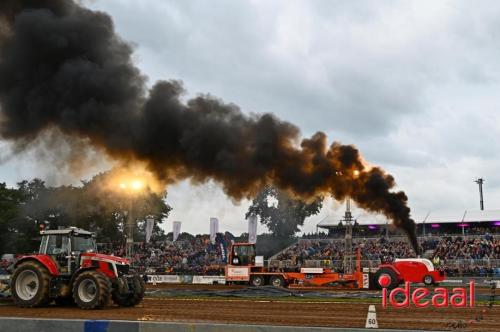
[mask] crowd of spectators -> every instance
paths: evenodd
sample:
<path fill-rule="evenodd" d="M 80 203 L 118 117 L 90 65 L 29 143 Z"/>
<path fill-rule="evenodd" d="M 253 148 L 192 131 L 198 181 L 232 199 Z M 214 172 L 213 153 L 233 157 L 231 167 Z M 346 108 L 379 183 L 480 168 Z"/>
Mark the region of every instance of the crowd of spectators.
<path fill-rule="evenodd" d="M 134 244 L 132 265 L 141 272 L 155 271 L 153 273 L 182 274 L 223 275 L 227 254 L 231 241 L 222 234 L 218 234 L 215 241 L 211 242 L 208 235 L 199 235 L 172 242 L 171 241 L 145 244 Z M 500 259 L 500 240 L 487 233 L 480 236 L 451 236 L 439 237 L 431 236 L 419 239 L 419 244 L 425 257 L 430 258 L 437 267 L 444 270 L 450 275 L 486 275 L 494 273 Z M 287 261 L 290 267 L 299 267 L 308 261 L 328 261 L 333 266 L 340 266 L 344 258 L 345 246 L 343 239 L 318 239 L 314 240 L 302 239 L 295 244 L 287 248 L 273 258 L 273 261 Z M 377 238 L 359 238 L 353 239 L 353 250 L 360 249 L 362 260 L 377 262 L 391 261 L 396 258 L 407 258 L 416 257 L 415 252 L 404 238 L 387 238 L 383 237 Z M 124 247 L 115 247 L 110 253 L 121 256 L 125 255 Z M 490 264 L 490 260 L 495 260 L 494 264 Z"/>
<path fill-rule="evenodd" d="M 228 242 L 222 234 L 217 234 L 215 241 L 210 241 L 209 235 L 198 235 L 194 237 L 175 241 L 143 243 L 135 243 L 133 246 L 131 264 L 136 270 L 142 273 L 148 273 L 148 272 L 185 275 L 219 275 L 224 273 L 223 269 L 225 264 Z M 108 250 L 109 253 L 119 256 L 125 256 L 125 249 L 122 245 Z"/>
<path fill-rule="evenodd" d="M 291 260 L 298 263 L 308 260 L 329 260 L 334 261 L 343 259 L 345 249 L 345 245 L 342 239 L 330 241 L 314 240 L 302 240 L 277 255 L 276 259 L 281 260 Z M 373 260 L 381 259 L 385 256 L 396 257 L 415 257 L 415 253 L 411 248 L 406 241 L 400 240 L 388 240 L 383 237 L 376 239 L 353 239 L 353 248 L 355 252 L 359 248 L 362 255 L 362 259 Z M 421 244 L 425 249 L 429 248 L 429 243 L 426 241 L 422 241 Z"/>
<path fill-rule="evenodd" d="M 445 237 L 439 242 L 434 251 L 434 257 L 438 257 L 442 260 L 455 259 L 500 259 L 500 239 L 496 239 L 486 233 L 484 236 L 471 238 L 455 237 Z"/>
<path fill-rule="evenodd" d="M 211 241 L 209 235 L 188 236 L 174 242 L 170 241 L 145 243 L 135 243 L 133 249 L 132 266 L 141 273 L 150 273 L 188 275 L 223 275 L 227 257 L 227 253 L 233 239 L 223 234 L 217 234 L 215 241 Z M 500 239 L 487 233 L 479 236 L 446 236 L 438 237 L 432 236 L 419 238 L 419 243 L 425 258 L 430 258 L 437 267 L 446 271 L 447 275 L 466 275 L 483 276 L 500 273 Z M 272 261 L 287 261 L 290 267 L 300 267 L 308 261 L 328 261 L 333 266 L 340 266 L 344 258 L 345 246 L 343 239 L 303 239 L 274 256 Z M 377 262 L 391 261 L 396 258 L 407 258 L 416 257 L 415 252 L 404 238 L 386 238 L 382 236 L 378 238 L 353 238 L 353 248 L 355 252 L 359 247 L 362 260 Z M 123 257 L 126 256 L 124 245 L 116 245 L 101 249 L 101 251 Z M 0 270 L 5 271 L 11 262 L 4 259 L 0 263 Z"/>

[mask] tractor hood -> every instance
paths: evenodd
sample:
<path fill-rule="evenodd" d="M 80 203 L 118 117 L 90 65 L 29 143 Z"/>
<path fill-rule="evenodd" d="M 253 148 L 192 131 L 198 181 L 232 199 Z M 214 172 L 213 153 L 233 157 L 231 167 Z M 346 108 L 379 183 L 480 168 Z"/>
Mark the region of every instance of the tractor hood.
<path fill-rule="evenodd" d="M 117 256 L 101 254 L 99 253 L 86 253 L 82 254 L 82 257 L 87 257 L 88 259 L 95 260 L 113 262 L 119 264 L 125 265 L 129 265 L 130 264 L 128 259 L 122 258 Z"/>

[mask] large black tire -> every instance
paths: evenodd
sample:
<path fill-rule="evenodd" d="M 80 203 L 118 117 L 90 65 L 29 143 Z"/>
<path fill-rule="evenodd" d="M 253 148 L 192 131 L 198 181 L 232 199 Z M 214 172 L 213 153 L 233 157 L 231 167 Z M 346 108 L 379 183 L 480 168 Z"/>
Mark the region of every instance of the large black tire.
<path fill-rule="evenodd" d="M 134 306 L 140 303 L 144 297 L 145 289 L 145 283 L 143 279 L 139 275 L 135 275 L 132 282 L 133 288 L 131 293 L 123 294 L 119 293 L 118 289 L 115 288 L 112 293 L 113 302 L 120 306 L 129 307 Z"/>
<path fill-rule="evenodd" d="M 374 280 L 375 282 L 376 288 L 381 289 L 383 288 L 383 286 L 379 284 L 379 279 L 382 275 L 386 275 L 390 278 L 390 282 L 388 286 L 385 288 L 391 289 L 396 288 L 399 284 L 396 273 L 391 269 L 389 268 L 380 268 L 375 274 Z"/>
<path fill-rule="evenodd" d="M 75 303 L 82 309 L 99 309 L 105 306 L 109 303 L 111 292 L 111 283 L 108 277 L 101 273 L 95 270 L 89 270 L 83 272 L 75 279 L 72 292 Z"/>
<path fill-rule="evenodd" d="M 275 287 L 283 287 L 285 286 L 285 282 L 283 277 L 281 276 L 272 276 L 270 279 L 270 284 Z"/>
<path fill-rule="evenodd" d="M 34 307 L 48 305 L 50 298 L 49 292 L 51 276 L 46 268 L 40 263 L 33 261 L 27 261 L 20 264 L 15 270 L 12 277 L 11 286 L 12 297 L 17 305 L 23 307 Z"/>
<path fill-rule="evenodd" d="M 265 280 L 263 276 L 257 275 L 255 275 L 251 277 L 250 281 L 250 285 L 256 287 L 264 286 L 265 284 Z"/>

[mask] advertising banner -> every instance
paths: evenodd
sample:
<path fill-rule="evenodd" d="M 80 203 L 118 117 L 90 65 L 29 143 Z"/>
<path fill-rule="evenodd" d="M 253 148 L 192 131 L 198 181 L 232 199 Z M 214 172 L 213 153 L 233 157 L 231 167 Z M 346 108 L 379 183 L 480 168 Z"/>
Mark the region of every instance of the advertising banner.
<path fill-rule="evenodd" d="M 195 276 L 189 275 L 148 275 L 148 283 L 158 283 L 181 284 L 225 284 L 225 276 L 205 276 L 199 275 Z"/>
<path fill-rule="evenodd" d="M 175 275 L 148 275 L 148 283 L 172 283 L 176 284 L 180 283 L 180 279 L 179 276 Z"/>
<path fill-rule="evenodd" d="M 192 284 L 225 284 L 225 277 L 223 276 L 193 276 Z"/>

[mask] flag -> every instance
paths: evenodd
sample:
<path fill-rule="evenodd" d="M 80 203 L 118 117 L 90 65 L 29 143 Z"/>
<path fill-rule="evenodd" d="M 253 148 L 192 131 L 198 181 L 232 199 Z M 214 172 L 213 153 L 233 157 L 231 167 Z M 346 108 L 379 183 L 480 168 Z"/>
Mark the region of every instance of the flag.
<path fill-rule="evenodd" d="M 248 239 L 249 243 L 251 243 L 255 244 L 257 239 L 257 216 L 253 215 L 250 215 L 248 219 Z"/>
<path fill-rule="evenodd" d="M 146 242 L 149 243 L 151 238 L 154 226 L 154 222 L 155 223 L 153 218 L 148 218 L 146 221 L 146 230 L 145 228 L 146 234 Z"/>
<path fill-rule="evenodd" d="M 181 221 L 174 221 L 173 224 L 173 241 L 176 241 L 180 234 L 181 226 Z"/>
<path fill-rule="evenodd" d="M 216 218 L 210 218 L 210 241 L 213 243 L 215 243 L 216 238 L 216 234 L 217 234 L 219 230 L 219 226 L 218 219 Z"/>

